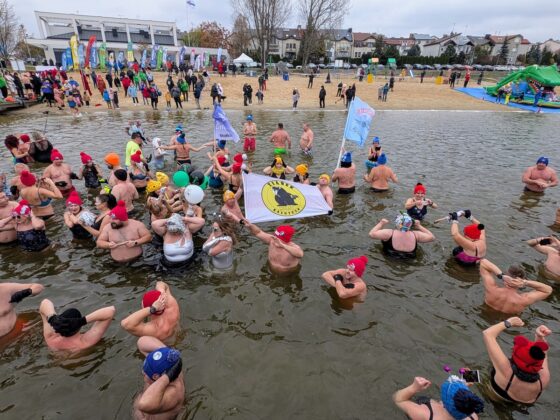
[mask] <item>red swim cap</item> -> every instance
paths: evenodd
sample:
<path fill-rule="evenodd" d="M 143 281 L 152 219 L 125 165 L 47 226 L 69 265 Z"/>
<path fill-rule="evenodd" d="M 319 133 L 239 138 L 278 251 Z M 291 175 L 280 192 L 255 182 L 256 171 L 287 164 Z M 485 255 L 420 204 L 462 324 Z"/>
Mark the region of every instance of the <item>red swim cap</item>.
<path fill-rule="evenodd" d="M 75 205 L 81 206 L 84 204 L 83 203 L 79 195 L 76 191 L 72 191 L 66 201 L 66 205 L 72 204 Z"/>
<path fill-rule="evenodd" d="M 161 294 L 161 292 L 157 290 L 150 290 L 143 295 L 142 304 L 142 308 L 150 307 L 152 306 L 154 302 L 158 300 Z M 160 315 L 162 314 L 164 310 L 155 313 L 155 315 Z"/>
<path fill-rule="evenodd" d="M 80 152 L 81 161 L 83 164 L 87 164 L 89 162 L 93 160 L 92 157 L 84 152 Z"/>
<path fill-rule="evenodd" d="M 414 189 L 414 194 L 426 194 L 426 188 L 421 183 L 417 183 L 417 184 Z"/>
<path fill-rule="evenodd" d="M 281 240 L 286 243 L 290 242 L 292 237 L 295 232 L 295 230 L 292 226 L 288 225 L 282 225 L 277 228 L 275 232 L 275 236 Z"/>
<path fill-rule="evenodd" d="M 64 160 L 63 156 L 57 149 L 53 149 L 50 156 L 50 160 L 53 162 L 56 160 Z"/>

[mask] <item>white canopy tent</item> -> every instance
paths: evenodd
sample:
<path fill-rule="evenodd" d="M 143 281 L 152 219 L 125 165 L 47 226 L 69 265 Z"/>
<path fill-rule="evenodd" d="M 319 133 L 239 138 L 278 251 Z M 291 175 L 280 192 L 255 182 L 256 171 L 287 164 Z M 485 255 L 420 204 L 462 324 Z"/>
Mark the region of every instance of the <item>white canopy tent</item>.
<path fill-rule="evenodd" d="M 233 60 L 234 63 L 237 64 L 243 64 L 247 65 L 251 63 L 253 63 L 253 59 L 246 55 L 247 54 L 242 53 L 239 57 Z"/>

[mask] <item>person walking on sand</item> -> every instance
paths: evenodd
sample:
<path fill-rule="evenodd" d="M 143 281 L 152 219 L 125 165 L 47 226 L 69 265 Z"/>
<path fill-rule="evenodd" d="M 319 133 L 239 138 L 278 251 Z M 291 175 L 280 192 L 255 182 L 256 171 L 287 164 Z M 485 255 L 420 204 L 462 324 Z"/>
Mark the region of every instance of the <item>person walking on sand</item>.
<path fill-rule="evenodd" d="M 300 95 L 298 90 L 294 88 L 292 94 L 293 111 L 294 110 L 296 110 L 300 97 Z"/>
<path fill-rule="evenodd" d="M 325 100 L 327 93 L 324 87 L 324 85 L 322 85 L 320 90 L 319 93 L 319 104 L 320 108 L 325 108 Z"/>

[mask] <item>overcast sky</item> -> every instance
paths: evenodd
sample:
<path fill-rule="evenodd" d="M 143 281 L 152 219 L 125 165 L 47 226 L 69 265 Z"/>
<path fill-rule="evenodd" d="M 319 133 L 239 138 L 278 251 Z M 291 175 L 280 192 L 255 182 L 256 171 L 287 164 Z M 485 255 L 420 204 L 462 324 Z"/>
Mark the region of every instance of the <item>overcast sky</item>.
<path fill-rule="evenodd" d="M 521 33 L 532 42 L 544 41 L 550 38 L 560 39 L 560 0 L 535 0 L 528 2 L 505 0 L 457 2 L 446 0 L 430 0 L 426 1 L 410 0 L 383 1 L 367 0 L 350 0 L 351 6 L 343 25 L 344 28 L 352 27 L 355 32 L 376 32 L 391 36 L 408 36 L 410 32 L 424 33 L 439 36 L 452 30 L 470 35 L 499 34 L 510 34 Z M 176 21 L 179 29 L 187 29 L 187 8 L 185 0 L 157 0 L 153 1 L 125 0 L 95 0 L 71 2 L 67 0 L 7 0 L 13 5 L 20 22 L 26 26 L 28 33 L 39 36 L 33 10 L 85 14 L 104 16 Z M 229 0 L 193 0 L 197 5 L 193 8 L 189 6 L 188 19 L 188 27 L 195 26 L 205 20 L 215 20 L 230 29 L 232 22 L 233 10 Z M 293 16 L 290 21 L 291 26 L 297 25 L 297 16 Z"/>

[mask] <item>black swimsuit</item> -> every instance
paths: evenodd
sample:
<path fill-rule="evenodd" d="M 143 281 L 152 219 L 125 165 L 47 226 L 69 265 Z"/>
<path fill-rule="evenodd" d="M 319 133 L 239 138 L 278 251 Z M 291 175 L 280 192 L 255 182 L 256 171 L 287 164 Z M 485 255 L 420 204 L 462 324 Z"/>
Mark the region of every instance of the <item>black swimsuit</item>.
<path fill-rule="evenodd" d="M 99 188 L 100 184 L 97 171 L 94 167 L 90 167 L 92 168 L 85 166 L 82 172 L 85 183 L 85 187 L 88 188 Z"/>
<path fill-rule="evenodd" d="M 26 251 L 35 252 L 40 251 L 46 248 L 50 243 L 48 239 L 44 230 L 39 230 L 31 229 L 24 231 L 17 231 L 17 237 L 18 243 L 21 248 Z"/>
<path fill-rule="evenodd" d="M 422 221 L 427 213 L 427 206 L 423 206 L 420 210 L 416 205 L 411 208 L 407 210 L 407 213 L 412 219 Z"/>
<path fill-rule="evenodd" d="M 73 234 L 74 238 L 79 239 L 92 239 L 92 235 L 82 226 L 78 224 L 76 224 L 70 228 L 70 230 Z"/>
<path fill-rule="evenodd" d="M 411 251 L 402 251 L 394 249 L 392 242 L 393 233 L 390 238 L 387 240 L 382 241 L 383 246 L 383 250 L 388 256 L 401 259 L 409 259 L 416 258 L 417 245 L 417 241 L 415 239 L 415 248 Z"/>
<path fill-rule="evenodd" d="M 505 389 L 503 389 L 496 383 L 495 378 L 496 371 L 495 368 L 492 369 L 490 377 L 491 381 L 490 382 L 493 389 L 496 393 L 498 395 L 505 400 L 516 403 L 526 404 L 528 403 L 522 403 L 511 398 L 508 393 L 509 388 L 511 387 L 514 376 L 518 378 L 521 382 L 533 383 L 538 381 L 540 386 L 540 390 L 533 402 L 534 404 L 536 402 L 542 393 L 543 389 L 542 382 L 538 373 L 532 374 L 524 372 L 520 372 L 519 368 L 510 360 L 510 364 L 512 368 L 512 373 L 507 384 Z M 522 374 L 523 378 L 518 377 Z"/>
<path fill-rule="evenodd" d="M 428 407 L 430 414 L 429 420 L 433 420 L 433 415 L 434 415 L 432 406 L 431 405 L 431 398 L 423 396 L 419 396 L 415 398 L 415 400 L 416 404 L 421 405 L 425 405 Z M 468 419 L 474 420 L 474 418 L 470 415 L 464 418 L 470 418 Z"/>

